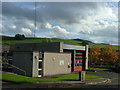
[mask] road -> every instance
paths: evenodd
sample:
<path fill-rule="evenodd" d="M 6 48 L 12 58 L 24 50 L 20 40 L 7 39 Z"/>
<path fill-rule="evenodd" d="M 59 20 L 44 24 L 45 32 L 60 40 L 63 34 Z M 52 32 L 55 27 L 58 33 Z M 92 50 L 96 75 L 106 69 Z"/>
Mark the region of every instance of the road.
<path fill-rule="evenodd" d="M 111 79 L 111 82 L 110 83 L 106 83 L 97 85 L 84 85 L 76 87 L 71 87 L 74 88 L 116 88 L 116 90 L 118 90 L 119 87 L 119 90 L 120 90 L 120 81 L 118 77 L 120 76 L 120 72 L 119 74 L 114 72 L 104 71 L 100 71 L 92 72 L 88 71 L 85 73 L 89 74 L 93 74 L 96 75 L 103 76 L 103 78 L 107 78 Z"/>

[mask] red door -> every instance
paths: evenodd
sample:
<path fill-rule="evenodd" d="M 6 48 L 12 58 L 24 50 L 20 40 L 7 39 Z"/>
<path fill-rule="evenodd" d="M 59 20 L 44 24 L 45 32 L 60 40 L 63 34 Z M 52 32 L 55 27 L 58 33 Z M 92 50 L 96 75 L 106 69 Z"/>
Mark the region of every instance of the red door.
<path fill-rule="evenodd" d="M 64 49 L 64 51 L 62 52 L 67 53 L 71 53 L 71 71 L 80 71 L 84 70 L 84 67 L 85 63 L 84 65 L 85 59 L 85 51 L 76 50 L 74 53 L 74 50 L 70 50 Z M 75 52 L 76 52 L 76 53 L 75 54 Z"/>
<path fill-rule="evenodd" d="M 74 71 L 80 71 L 84 70 L 84 67 L 85 63 L 84 65 L 85 59 L 85 52 L 84 51 L 76 50 L 75 57 L 75 66 Z"/>

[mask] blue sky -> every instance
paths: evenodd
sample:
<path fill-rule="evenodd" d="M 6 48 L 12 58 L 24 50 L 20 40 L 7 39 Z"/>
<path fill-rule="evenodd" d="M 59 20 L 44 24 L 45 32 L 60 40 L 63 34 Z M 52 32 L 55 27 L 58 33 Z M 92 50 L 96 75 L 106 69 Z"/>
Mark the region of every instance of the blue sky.
<path fill-rule="evenodd" d="M 35 28 L 34 26 L 35 20 L 35 14 L 36 16 L 36 37 L 41 37 L 56 38 L 69 39 L 73 39 L 77 38 L 89 40 L 98 43 L 105 43 L 114 44 L 114 45 L 118 44 L 118 3 L 116 2 L 66 2 L 68 3 L 62 2 L 49 2 L 51 3 L 45 2 L 36 2 L 37 6 L 36 11 L 36 15 L 35 13 L 35 9 L 34 2 L 3 2 L 2 5 L 2 11 L 1 15 L 2 23 L 0 26 L 2 29 L 2 35 L 6 35 L 13 36 L 18 33 L 23 34 L 27 37 L 33 37 L 33 33 Z"/>

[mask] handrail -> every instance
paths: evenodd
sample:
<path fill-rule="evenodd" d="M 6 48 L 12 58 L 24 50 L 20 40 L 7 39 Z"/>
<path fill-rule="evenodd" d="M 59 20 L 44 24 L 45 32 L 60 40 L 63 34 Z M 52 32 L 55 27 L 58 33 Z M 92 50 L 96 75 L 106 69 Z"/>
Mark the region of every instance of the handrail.
<path fill-rule="evenodd" d="M 26 77 L 26 71 L 22 69 L 20 69 L 20 68 L 13 65 L 6 62 L 5 64 L 11 65 L 13 67 L 19 70 L 24 72 L 25 74 Z"/>

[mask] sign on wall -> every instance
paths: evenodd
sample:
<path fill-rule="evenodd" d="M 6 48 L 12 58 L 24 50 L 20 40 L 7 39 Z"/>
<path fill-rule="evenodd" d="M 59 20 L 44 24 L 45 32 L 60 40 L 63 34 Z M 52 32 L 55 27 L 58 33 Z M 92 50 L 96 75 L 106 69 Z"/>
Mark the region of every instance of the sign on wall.
<path fill-rule="evenodd" d="M 64 65 L 64 60 L 60 60 L 60 63 L 59 61 L 60 66 Z"/>

